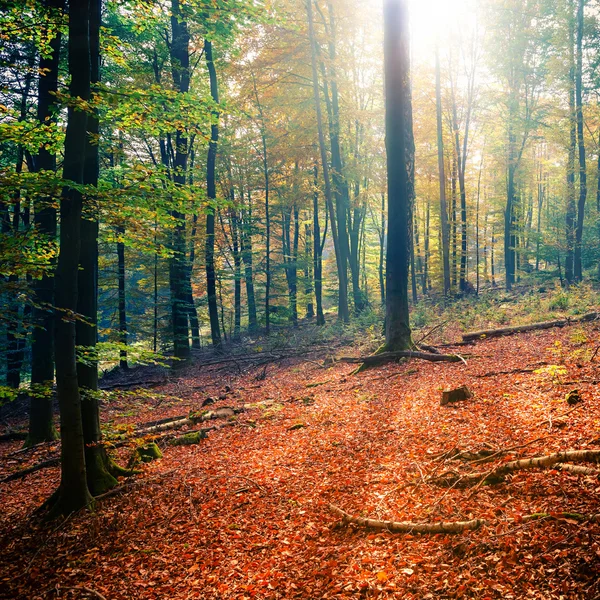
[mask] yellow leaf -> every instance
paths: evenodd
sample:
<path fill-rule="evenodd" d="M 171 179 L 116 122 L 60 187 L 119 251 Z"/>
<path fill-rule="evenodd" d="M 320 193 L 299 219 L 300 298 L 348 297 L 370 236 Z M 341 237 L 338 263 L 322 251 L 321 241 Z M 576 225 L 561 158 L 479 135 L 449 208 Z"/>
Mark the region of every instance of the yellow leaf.
<path fill-rule="evenodd" d="M 377 579 L 381 582 L 386 582 L 388 579 L 389 578 L 388 574 L 384 571 L 381 571 L 377 573 Z"/>

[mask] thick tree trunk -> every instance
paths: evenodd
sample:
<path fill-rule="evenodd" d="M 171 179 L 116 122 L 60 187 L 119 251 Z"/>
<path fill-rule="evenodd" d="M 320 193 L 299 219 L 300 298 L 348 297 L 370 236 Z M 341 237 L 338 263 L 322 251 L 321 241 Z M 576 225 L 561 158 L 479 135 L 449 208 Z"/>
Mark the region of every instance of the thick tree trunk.
<path fill-rule="evenodd" d="M 56 287 L 55 300 L 57 311 L 55 342 L 57 394 L 60 410 L 61 438 L 61 481 L 54 512 L 69 514 L 90 504 L 92 500 L 87 484 L 84 440 L 76 358 L 75 323 L 71 315 L 77 311 L 78 280 L 82 202 L 82 194 L 76 188 L 66 185 L 63 190 L 60 205 L 61 218 L 60 239 L 60 250 L 56 273 Z M 72 0 L 70 4 L 69 25 L 69 72 L 71 76 L 70 96 L 86 101 L 90 99 L 90 69 L 89 0 Z M 63 172 L 64 179 L 75 184 L 82 184 L 87 133 L 87 113 L 70 107 L 68 113 Z"/>
<path fill-rule="evenodd" d="M 97 340 L 98 254 L 98 208 L 94 197 L 87 193 L 86 198 L 87 204 L 85 214 L 80 226 L 81 238 L 77 309 L 86 321 L 78 320 L 76 326 L 76 343 L 79 348 L 89 349 L 89 357 L 85 362 L 79 361 L 77 365 L 77 376 L 82 402 L 81 410 L 85 450 L 86 476 L 89 490 L 94 495 L 99 495 L 118 484 L 114 475 L 122 473 L 109 459 L 102 443 L 98 397 L 98 367 L 95 354 Z M 83 180 L 86 185 L 97 187 L 99 174 L 99 153 L 98 142 L 99 126 L 98 113 L 88 113 Z M 100 80 L 100 44 L 101 0 L 89 0 L 89 26 L 91 69 L 91 84 L 96 85 Z"/>
<path fill-rule="evenodd" d="M 169 281 L 170 287 L 174 354 L 180 365 L 190 358 L 189 330 L 188 328 L 189 300 L 186 287 L 187 273 L 186 246 L 186 217 L 180 210 L 173 210 L 172 215 L 176 222 L 172 236 L 172 248 L 173 254 L 169 262 Z M 182 94 L 188 93 L 190 88 L 190 71 L 189 50 L 190 36 L 187 22 L 183 16 L 179 0 L 172 0 L 172 8 L 171 22 L 172 38 L 170 49 L 172 68 L 172 77 L 175 89 Z M 188 162 L 188 139 L 185 131 L 178 130 L 175 135 L 175 145 L 171 176 L 175 185 L 182 187 L 186 185 L 186 177 Z M 169 153 L 164 149 L 162 154 Z"/>
<path fill-rule="evenodd" d="M 384 52 L 387 162 L 388 186 L 388 227 L 386 305 L 386 338 L 385 349 L 390 352 L 413 348 L 409 319 L 408 296 L 408 272 L 412 240 L 412 212 L 414 197 L 414 145 L 412 127 L 408 9 L 406 0 L 384 0 Z"/>

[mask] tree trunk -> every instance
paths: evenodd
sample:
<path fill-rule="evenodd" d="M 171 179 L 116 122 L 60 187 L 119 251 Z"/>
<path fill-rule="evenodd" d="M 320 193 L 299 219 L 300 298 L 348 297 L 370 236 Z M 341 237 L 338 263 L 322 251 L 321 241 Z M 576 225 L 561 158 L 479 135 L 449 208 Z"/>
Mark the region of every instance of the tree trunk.
<path fill-rule="evenodd" d="M 381 225 L 379 237 L 379 260 L 378 269 L 381 305 L 385 306 L 386 299 L 385 288 L 385 265 L 384 261 L 385 257 L 386 225 L 386 198 L 385 193 L 381 193 Z"/>
<path fill-rule="evenodd" d="M 587 175 L 584 133 L 583 100 L 583 85 L 582 81 L 583 71 L 583 45 L 585 0 L 578 0 L 577 15 L 576 58 L 575 91 L 577 135 L 579 166 L 579 199 L 577 209 L 577 220 L 575 236 L 574 267 L 574 277 L 575 281 L 581 282 L 583 277 L 582 270 L 582 243 L 586 201 L 587 197 Z"/>
<path fill-rule="evenodd" d="M 318 327 L 325 324 L 322 302 L 322 253 L 325 241 L 326 231 L 321 242 L 319 214 L 319 205 L 318 201 L 319 197 L 318 184 L 318 168 L 315 161 L 314 172 L 313 214 L 313 261 L 314 283 L 316 310 L 316 320 Z"/>
<path fill-rule="evenodd" d="M 89 357 L 85 362 L 79 361 L 77 365 L 77 376 L 82 402 L 81 410 L 85 448 L 86 475 L 89 490 L 94 495 L 99 495 L 118 484 L 114 475 L 123 473 L 109 459 L 102 443 L 98 397 L 98 365 L 95 357 L 97 338 L 98 254 L 98 208 L 94 197 L 86 193 L 86 216 L 80 221 L 81 243 L 78 280 L 78 296 L 77 309 L 86 321 L 78 320 L 76 326 L 76 341 L 78 348 L 86 348 L 89 352 Z M 99 171 L 99 150 L 97 141 L 99 132 L 98 114 L 95 112 L 88 114 L 83 180 L 86 185 L 96 187 L 98 183 Z M 90 0 L 89 15 L 89 25 L 91 68 L 91 84 L 96 85 L 100 80 L 100 40 L 101 6 L 100 0 Z"/>
<path fill-rule="evenodd" d="M 87 485 L 85 451 L 76 357 L 75 322 L 71 316 L 77 311 L 79 256 L 81 240 L 82 193 L 67 184 L 63 190 L 60 205 L 61 218 L 60 239 L 60 250 L 56 273 L 55 301 L 57 312 L 55 342 L 57 394 L 60 410 L 61 438 L 61 481 L 54 510 L 57 513 L 69 514 L 90 504 L 93 500 Z M 90 69 L 89 0 L 72 0 L 70 4 L 68 49 L 71 96 L 86 101 L 90 100 Z M 69 106 L 65 144 L 63 175 L 65 180 L 82 185 L 83 180 L 87 131 L 87 113 Z"/>
<path fill-rule="evenodd" d="M 325 185 L 325 197 L 331 223 L 331 227 L 335 253 L 339 284 L 338 318 L 345 322 L 349 320 L 347 292 L 347 275 L 346 266 L 343 261 L 342 252 L 339 239 L 330 178 L 329 173 L 329 166 L 323 130 L 321 104 L 317 65 L 317 47 L 314 29 L 312 6 L 312 0 L 305 0 L 309 27 L 309 40 L 311 47 L 311 57 L 313 88 L 318 134 L 321 160 Z"/>
<path fill-rule="evenodd" d="M 122 238 L 117 242 L 118 274 L 118 303 L 119 325 L 119 342 L 123 346 L 120 350 L 120 366 L 123 370 L 128 368 L 127 355 L 127 346 L 128 338 L 126 304 L 126 285 L 125 250 L 125 245 L 122 239 L 125 234 L 125 227 L 118 227 L 118 233 Z"/>
<path fill-rule="evenodd" d="M 190 358 L 190 350 L 188 320 L 189 311 L 186 284 L 187 269 L 186 252 L 186 215 L 177 209 L 171 213 L 176 223 L 172 235 L 172 256 L 169 262 L 169 279 L 171 298 L 174 355 L 180 362 L 175 364 L 181 365 Z M 190 91 L 190 71 L 189 50 L 190 36 L 187 22 L 182 14 L 179 0 L 172 0 L 171 28 L 172 36 L 170 51 L 173 84 L 178 93 L 185 94 Z M 185 187 L 188 161 L 188 139 L 185 131 L 176 130 L 174 156 L 172 160 L 172 179 L 176 187 Z"/>
<path fill-rule="evenodd" d="M 52 404 L 52 388 L 54 380 L 54 333 L 52 307 L 54 303 L 54 273 L 47 273 L 34 283 L 36 306 L 33 311 L 33 320 L 35 324 L 32 335 L 30 419 L 28 436 L 25 442 L 25 447 L 29 447 L 41 442 L 57 439 L 58 435 L 53 425 Z M 58 88 L 58 71 L 62 33 L 57 27 L 55 36 L 50 42 L 50 54 L 40 58 L 40 74 L 38 88 L 38 100 L 37 119 L 41 124 L 54 117 L 55 95 Z M 56 211 L 49 198 L 39 198 L 36 202 L 34 214 L 34 223 L 38 232 L 52 242 L 56 241 L 57 229 Z M 56 155 L 42 146 L 34 160 L 34 172 L 47 171 L 56 172 Z M 64 9 L 64 0 L 46 0 L 45 6 L 60 14 Z M 54 260 L 50 268 L 54 269 Z"/>
<path fill-rule="evenodd" d="M 221 346 L 221 336 L 217 303 L 215 260 L 215 219 L 216 183 L 216 160 L 219 135 L 219 127 L 218 123 L 219 113 L 215 110 L 213 116 L 207 162 L 207 195 L 209 203 L 206 220 L 206 239 L 205 252 L 207 283 L 207 290 L 211 335 L 213 346 L 218 350 Z M 213 56 L 212 41 L 205 40 L 204 46 L 206 62 L 209 74 L 211 96 L 215 104 L 219 105 L 219 97 L 217 77 Z"/>
<path fill-rule="evenodd" d="M 567 253 L 565 260 L 565 279 L 568 286 L 574 282 L 575 272 L 575 245 L 576 229 L 575 176 L 575 157 L 577 145 L 577 126 L 575 80 L 575 57 L 574 46 L 575 40 L 574 0 L 569 0 L 569 43 L 570 61 L 569 84 L 569 106 L 570 140 L 568 153 L 567 174 L 567 196 L 566 219 L 566 231 Z"/>
<path fill-rule="evenodd" d="M 385 349 L 389 352 L 413 348 L 409 319 L 408 296 L 408 272 L 412 240 L 412 210 L 414 199 L 414 144 L 412 130 L 408 8 L 405 0 L 384 0 L 384 54 L 388 196 L 388 230 L 386 300 L 386 338 Z"/>
<path fill-rule="evenodd" d="M 311 319 L 315 316 L 313 300 L 313 286 L 311 262 L 312 234 L 310 225 L 307 221 L 305 224 L 304 249 L 304 271 L 305 285 L 306 307 L 306 318 Z"/>
<path fill-rule="evenodd" d="M 339 94 L 337 81 L 336 56 L 336 24 L 332 2 L 328 2 L 330 34 L 328 42 L 329 52 L 329 80 L 331 92 L 330 133 L 332 177 L 332 186 L 335 199 L 341 268 L 344 274 L 343 280 L 340 280 L 340 286 L 345 285 L 346 289 L 338 295 L 339 307 L 339 314 L 343 316 L 344 321 L 349 321 L 349 312 L 347 296 L 347 273 L 349 261 L 352 272 L 352 278 L 356 277 L 356 282 L 358 286 L 358 261 L 350 261 L 350 247 L 348 229 L 349 195 L 348 183 L 346 179 L 340 139 L 340 121 Z M 359 306 L 363 303 L 359 302 Z"/>
<path fill-rule="evenodd" d="M 250 190 L 248 192 L 248 209 L 242 212 L 241 235 L 240 234 L 241 252 L 242 260 L 244 264 L 244 275 L 248 308 L 248 319 L 249 317 L 248 329 L 250 334 L 256 333 L 258 329 L 258 324 L 254 284 L 253 259 L 252 232 L 252 202 Z"/>

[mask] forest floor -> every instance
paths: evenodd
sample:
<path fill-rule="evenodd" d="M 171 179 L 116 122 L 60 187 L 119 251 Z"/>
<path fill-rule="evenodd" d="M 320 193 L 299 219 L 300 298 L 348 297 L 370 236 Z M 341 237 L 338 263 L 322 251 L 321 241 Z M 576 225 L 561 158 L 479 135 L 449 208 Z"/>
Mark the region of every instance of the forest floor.
<path fill-rule="evenodd" d="M 59 483 L 59 468 L 46 469 L 0 486 L 0 597 L 34 600 L 58 598 L 135 599 L 441 598 L 600 599 L 600 523 L 571 518 L 563 513 L 599 514 L 600 478 L 555 470 L 526 470 L 509 475 L 503 483 L 471 489 L 443 488 L 432 484 L 427 477 L 450 470 L 462 473 L 489 469 L 511 458 L 539 456 L 570 449 L 600 449 L 600 394 L 597 383 L 600 324 L 592 323 L 483 341 L 453 350 L 464 356 L 464 363 L 432 363 L 410 360 L 351 375 L 352 364 L 322 362 L 332 351 L 321 350 L 264 367 L 247 368 L 237 363 L 192 367 L 152 390 L 117 393 L 102 409 L 103 421 L 112 427 L 141 424 L 199 409 L 208 395 L 220 406 L 246 407 L 229 426 L 213 431 L 197 445 L 163 448 L 164 457 L 145 465 L 135 485 L 62 522 L 44 523 L 30 515 Z M 432 522 L 485 518 L 488 523 L 476 530 L 454 535 L 394 534 L 341 524 L 329 508 L 330 502 L 352 514 L 381 519 Z M 56 445 L 17 455 L 21 441 L 0 443 L 0 477 L 56 453 Z M 477 467 L 451 459 L 453 450 L 507 450 L 506 454 Z M 441 389 L 469 385 L 475 397 L 450 406 L 440 407 Z M 564 395 L 577 387 L 583 402 L 569 407 Z M 336 356 L 357 354 L 356 347 L 335 348 Z M 549 515 L 533 522 L 522 519 L 533 512 Z M 131 448 L 120 448 L 119 457 L 125 463 Z"/>

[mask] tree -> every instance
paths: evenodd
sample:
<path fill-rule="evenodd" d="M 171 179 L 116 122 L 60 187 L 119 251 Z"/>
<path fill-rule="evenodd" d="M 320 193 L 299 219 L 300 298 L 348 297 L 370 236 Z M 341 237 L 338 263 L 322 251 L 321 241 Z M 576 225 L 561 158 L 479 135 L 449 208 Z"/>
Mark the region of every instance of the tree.
<path fill-rule="evenodd" d="M 54 427 L 52 417 L 52 397 L 51 390 L 54 380 L 54 335 L 52 306 L 54 302 L 54 280 L 53 273 L 46 273 L 35 283 L 36 308 L 34 308 L 33 320 L 36 326 L 33 331 L 31 346 L 31 397 L 29 431 L 25 446 L 32 446 L 40 442 L 53 440 L 59 437 Z M 51 39 L 47 54 L 40 56 L 39 71 L 37 119 L 42 126 L 53 120 L 56 107 L 56 93 L 58 89 L 58 74 L 62 33 L 60 27 L 48 28 Z M 39 234 L 46 237 L 51 241 L 55 240 L 57 231 L 56 212 L 50 197 L 39 197 L 34 213 L 34 223 Z M 56 155 L 42 145 L 33 160 L 33 168 L 35 172 L 47 171 L 56 172 Z M 64 0 L 46 0 L 44 7 L 52 11 L 54 18 L 61 18 L 64 8 Z"/>
<path fill-rule="evenodd" d="M 414 198 L 414 145 L 412 127 L 412 109 L 411 92 L 408 9 L 406 0 L 384 0 L 384 53 L 388 197 L 388 233 L 386 275 L 386 335 L 385 350 L 390 351 L 406 350 L 413 346 L 409 318 L 408 295 L 408 273 L 412 242 L 412 213 Z"/>
<path fill-rule="evenodd" d="M 61 480 L 53 511 L 68 514 L 87 506 L 92 502 L 86 476 L 85 447 L 80 394 L 77 373 L 76 338 L 76 325 L 74 317 L 77 310 L 78 276 L 81 235 L 82 193 L 79 188 L 84 181 L 88 114 L 81 104 L 90 101 L 91 71 L 89 21 L 91 7 L 89 0 L 70 0 L 68 56 L 69 72 L 71 77 L 70 96 L 65 144 L 63 176 L 68 183 L 64 187 L 60 203 L 61 228 L 60 233 L 60 250 L 56 272 L 55 302 L 57 311 L 55 341 L 57 395 L 60 411 L 61 447 Z"/>

